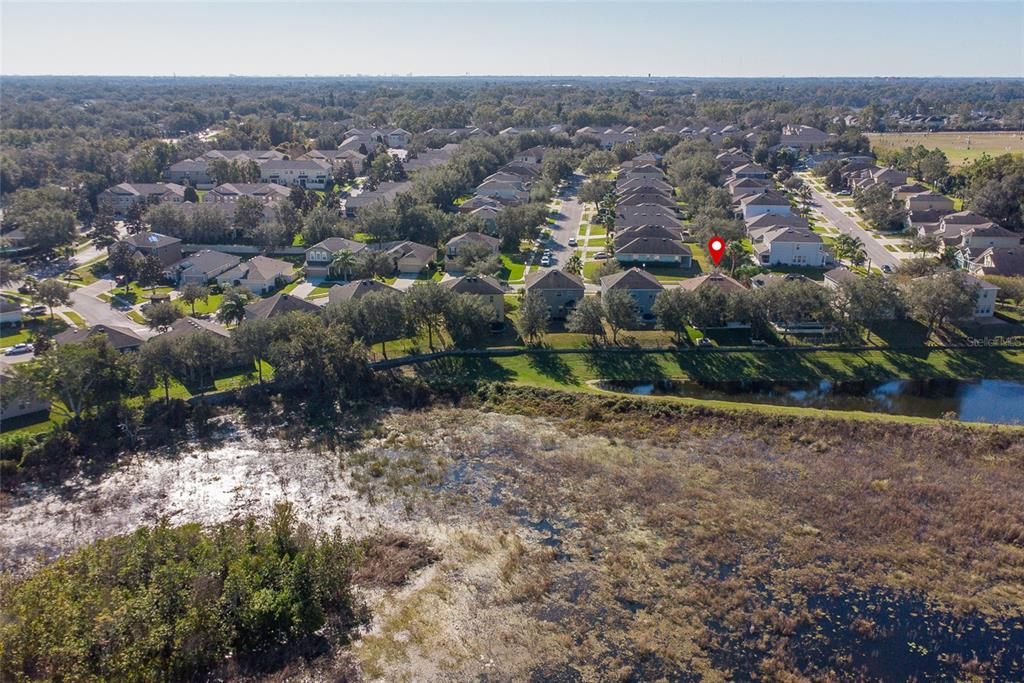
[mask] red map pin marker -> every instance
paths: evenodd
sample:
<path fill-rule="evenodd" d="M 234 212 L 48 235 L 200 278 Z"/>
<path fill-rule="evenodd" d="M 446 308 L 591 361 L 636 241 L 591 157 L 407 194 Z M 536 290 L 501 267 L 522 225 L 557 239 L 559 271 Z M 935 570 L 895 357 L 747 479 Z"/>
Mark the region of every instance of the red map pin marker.
<path fill-rule="evenodd" d="M 724 239 L 715 235 L 708 241 L 708 250 L 715 266 L 718 266 L 721 260 L 725 250 L 726 244 Z"/>

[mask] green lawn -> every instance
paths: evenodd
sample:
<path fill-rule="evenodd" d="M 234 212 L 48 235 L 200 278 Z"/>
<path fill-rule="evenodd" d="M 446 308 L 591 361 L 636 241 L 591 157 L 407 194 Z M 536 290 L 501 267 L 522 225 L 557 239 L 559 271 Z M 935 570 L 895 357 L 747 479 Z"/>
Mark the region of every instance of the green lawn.
<path fill-rule="evenodd" d="M 329 285 L 323 285 L 315 287 L 314 288 L 307 297 L 307 299 L 320 298 L 327 296 L 330 288 L 333 284 Z"/>
<path fill-rule="evenodd" d="M 173 287 L 161 286 L 153 288 L 149 287 L 142 287 L 136 282 L 132 282 L 128 284 L 126 294 L 126 287 L 120 285 L 111 291 L 111 295 L 119 298 L 133 304 L 149 300 L 152 295 L 167 295 L 173 291 Z"/>
<path fill-rule="evenodd" d="M 78 327 L 86 327 L 86 322 L 83 317 L 74 311 L 68 310 L 70 311 L 65 311 L 62 315 L 68 319 Z"/>
<path fill-rule="evenodd" d="M 989 377 L 1024 379 L 1024 351 L 979 349 L 922 351 L 912 352 L 877 351 L 855 352 L 824 351 L 800 353 L 786 352 L 697 352 L 630 354 L 600 352 L 553 356 L 528 355 L 490 359 L 493 363 L 505 369 L 512 381 L 554 388 L 579 388 L 589 380 L 604 379 L 654 380 L 668 378 L 688 378 L 700 380 L 717 380 L 768 379 L 793 381 L 840 380 L 885 380 L 897 378 L 944 378 Z M 557 372 L 551 371 L 547 366 L 557 366 Z"/>
<path fill-rule="evenodd" d="M 500 259 L 504 269 L 499 274 L 501 278 L 507 281 L 519 281 L 523 280 L 527 257 L 523 252 L 515 254 L 505 253 L 500 253 Z"/>
<path fill-rule="evenodd" d="M 214 313 L 218 309 L 223 298 L 223 294 L 212 294 L 205 300 L 199 300 L 195 302 L 195 315 L 206 315 Z M 192 307 L 181 299 L 177 299 L 176 302 L 180 310 L 187 315 L 192 315 Z"/>
<path fill-rule="evenodd" d="M 600 237 L 591 237 L 587 239 L 586 246 L 591 247 L 605 247 L 607 244 L 607 237 L 604 236 Z"/>
<path fill-rule="evenodd" d="M 589 233 L 591 237 L 598 236 L 603 236 L 607 234 L 606 226 L 599 224 L 591 224 L 590 227 L 590 233 Z"/>
<path fill-rule="evenodd" d="M 7 347 L 26 342 L 30 339 L 31 333 L 27 327 L 4 326 L 0 328 L 0 347 Z"/>
<path fill-rule="evenodd" d="M 148 324 L 145 318 L 142 314 L 135 310 L 129 310 L 126 314 L 130 319 L 139 324 L 144 325 Z"/>
<path fill-rule="evenodd" d="M 692 243 L 687 245 L 691 251 L 693 262 L 697 264 L 694 275 L 698 275 L 702 272 L 709 272 L 712 268 L 704 248 L 698 244 Z"/>

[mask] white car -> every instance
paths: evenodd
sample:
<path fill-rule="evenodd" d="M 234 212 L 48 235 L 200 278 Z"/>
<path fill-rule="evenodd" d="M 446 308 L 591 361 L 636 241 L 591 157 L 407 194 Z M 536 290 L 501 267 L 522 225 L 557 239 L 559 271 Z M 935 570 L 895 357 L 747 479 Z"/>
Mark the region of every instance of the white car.
<path fill-rule="evenodd" d="M 4 354 L 9 356 L 25 354 L 32 352 L 33 348 L 30 344 L 26 343 L 18 343 L 8 349 Z"/>
<path fill-rule="evenodd" d="M 609 255 L 605 252 L 599 252 L 595 254 L 594 253 L 593 258 L 596 260 L 604 260 L 609 258 Z"/>
<path fill-rule="evenodd" d="M 576 238 L 569 238 L 568 242 L 568 246 L 573 247 L 577 246 L 578 243 Z"/>
<path fill-rule="evenodd" d="M 551 260 L 549 256 L 543 256 L 540 262 L 541 266 L 546 267 L 550 266 L 551 264 Z"/>

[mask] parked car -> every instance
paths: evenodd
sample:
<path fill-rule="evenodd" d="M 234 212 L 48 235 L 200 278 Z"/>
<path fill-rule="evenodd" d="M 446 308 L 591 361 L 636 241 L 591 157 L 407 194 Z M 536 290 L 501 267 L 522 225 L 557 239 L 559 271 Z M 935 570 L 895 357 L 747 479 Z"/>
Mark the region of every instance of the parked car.
<path fill-rule="evenodd" d="M 46 314 L 47 310 L 46 306 L 40 305 L 34 305 L 28 309 L 28 314 L 34 316 L 40 316 Z"/>
<path fill-rule="evenodd" d="M 702 337 L 697 340 L 697 345 L 701 347 L 708 347 L 713 345 L 710 339 L 706 337 Z"/>
<path fill-rule="evenodd" d="M 882 272 L 888 274 L 892 274 L 893 270 L 891 266 L 887 264 L 884 264 L 881 268 Z"/>
<path fill-rule="evenodd" d="M 842 190 L 838 192 L 837 191 L 837 196 L 850 196 L 851 192 L 848 190 Z"/>
<path fill-rule="evenodd" d="M 540 262 L 541 266 L 547 267 L 551 265 L 551 260 L 549 256 L 543 256 Z"/>
<path fill-rule="evenodd" d="M 751 345 L 755 347 L 765 347 L 769 346 L 768 342 L 762 339 L 751 339 Z"/>
<path fill-rule="evenodd" d="M 10 356 L 31 353 L 33 349 L 32 345 L 25 343 L 18 343 L 8 349 L 5 353 L 5 355 Z"/>
<path fill-rule="evenodd" d="M 609 255 L 605 252 L 599 252 L 595 254 L 594 254 L 593 258 L 596 260 L 604 260 L 609 258 Z"/>
<path fill-rule="evenodd" d="M 574 247 L 577 246 L 578 242 L 576 238 L 570 238 L 568 241 L 568 246 Z"/>

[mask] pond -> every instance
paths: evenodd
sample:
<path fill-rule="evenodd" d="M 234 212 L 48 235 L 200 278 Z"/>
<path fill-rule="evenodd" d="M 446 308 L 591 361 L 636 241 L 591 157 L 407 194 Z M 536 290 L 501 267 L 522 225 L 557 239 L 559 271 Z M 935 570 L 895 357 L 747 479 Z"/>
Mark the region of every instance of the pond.
<path fill-rule="evenodd" d="M 642 395 L 682 396 L 699 399 L 743 402 L 837 410 L 873 412 L 936 418 L 951 414 L 963 421 L 1008 424 L 1024 424 L 1024 381 L 984 379 L 978 380 L 934 379 L 929 380 L 784 382 L 766 381 L 740 381 L 700 382 L 684 380 L 636 381 L 600 381 L 596 385 L 603 390 Z"/>

